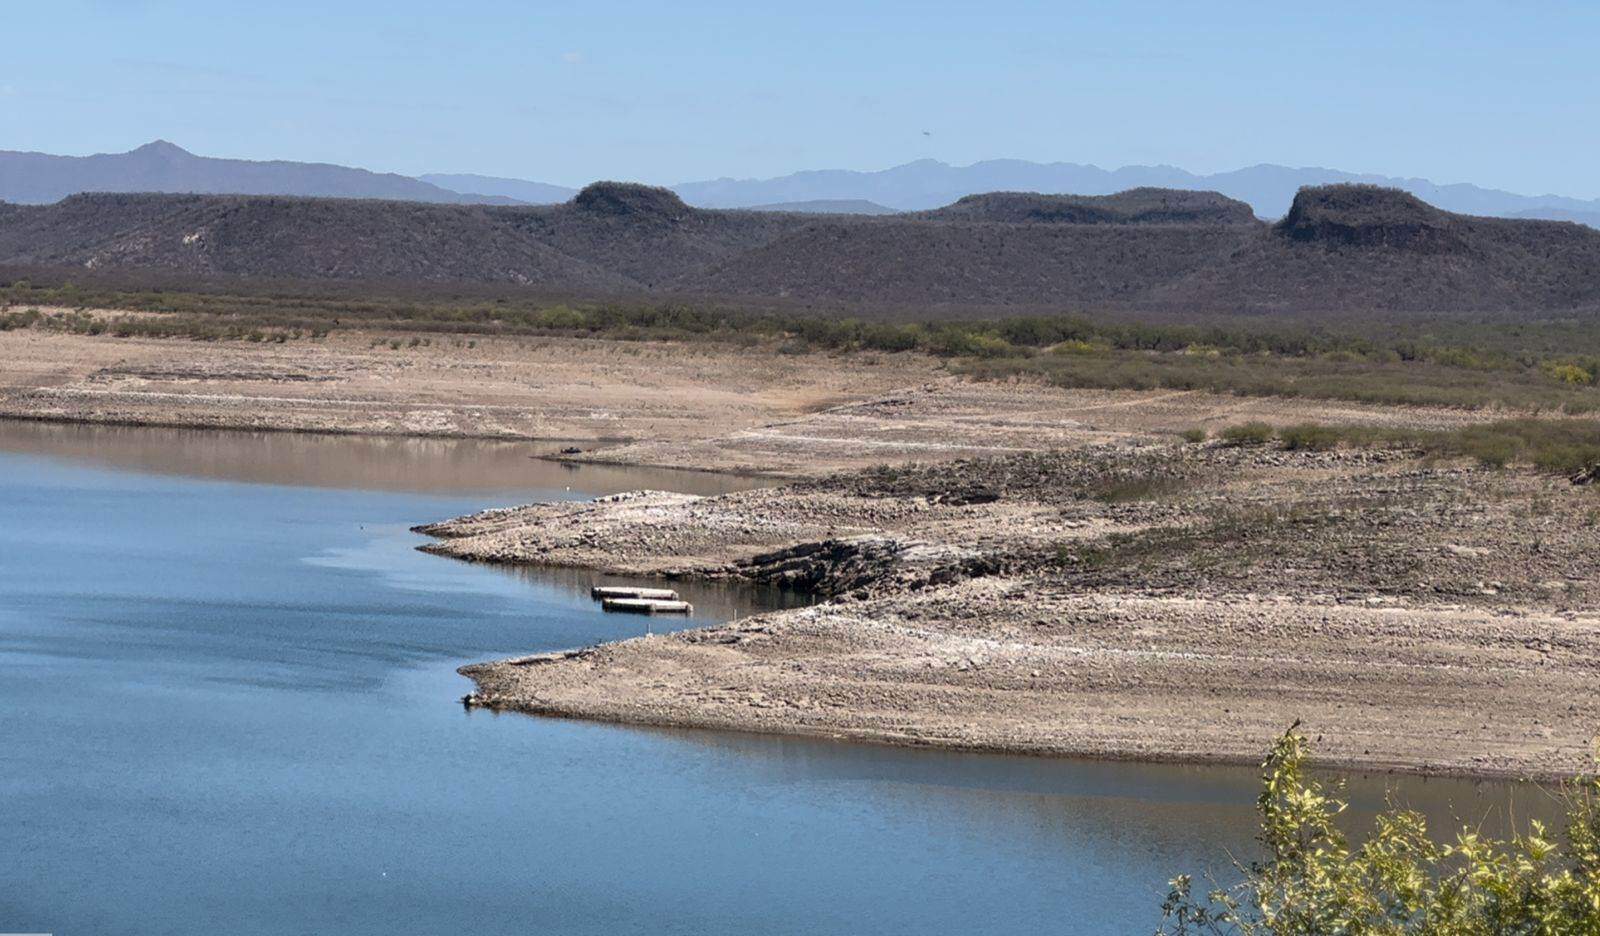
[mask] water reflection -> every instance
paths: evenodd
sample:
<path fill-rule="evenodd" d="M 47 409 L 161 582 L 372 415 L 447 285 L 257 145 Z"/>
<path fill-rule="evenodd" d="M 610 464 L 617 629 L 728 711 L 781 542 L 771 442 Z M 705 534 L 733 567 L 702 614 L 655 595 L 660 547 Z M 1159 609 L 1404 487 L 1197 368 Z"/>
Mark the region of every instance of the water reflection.
<path fill-rule="evenodd" d="M 1007 811 L 1031 802 L 1044 810 L 1037 819 L 1052 822 L 1071 814 L 1075 825 L 1102 825 L 1106 834 L 1144 828 L 1146 836 L 1180 819 L 1196 834 L 1202 825 L 1213 839 L 1247 846 L 1254 823 L 1254 804 L 1260 789 L 1259 769 L 1245 766 L 1194 765 L 924 750 L 822 738 L 664 728 L 640 728 L 672 742 L 750 760 L 785 781 L 886 784 L 919 803 L 931 797 L 962 801 L 962 813 L 983 809 L 986 802 L 1004 800 Z M 1464 778 L 1318 771 L 1312 776 L 1341 791 L 1350 804 L 1342 825 L 1354 833 L 1365 833 L 1378 813 L 1395 806 L 1420 811 L 1436 834 L 1449 834 L 1466 825 L 1490 836 L 1504 836 L 1535 818 L 1559 830 L 1565 814 L 1558 790 L 1532 783 Z M 1065 801 L 1094 805 L 1062 812 Z"/>
<path fill-rule="evenodd" d="M 554 462 L 540 457 L 558 452 L 569 444 L 558 440 L 508 441 L 415 438 L 58 424 L 0 420 L 0 451 L 47 456 L 80 463 L 146 473 L 257 483 L 390 491 L 435 492 L 570 492 L 579 497 L 645 487 L 707 495 L 747 489 L 773 483 L 762 479 L 682 470 L 629 468 Z"/>
<path fill-rule="evenodd" d="M 635 586 L 674 589 L 695 608 L 691 615 L 638 615 L 640 633 L 649 632 L 660 633 L 696 626 L 702 626 L 708 621 L 734 621 L 770 610 L 801 607 L 814 603 L 813 597 L 791 590 L 726 581 L 685 580 L 607 575 L 581 569 L 537 566 L 503 566 L 500 570 L 525 582 L 555 589 L 570 601 L 581 604 L 595 604 L 589 590 L 596 585 Z"/>

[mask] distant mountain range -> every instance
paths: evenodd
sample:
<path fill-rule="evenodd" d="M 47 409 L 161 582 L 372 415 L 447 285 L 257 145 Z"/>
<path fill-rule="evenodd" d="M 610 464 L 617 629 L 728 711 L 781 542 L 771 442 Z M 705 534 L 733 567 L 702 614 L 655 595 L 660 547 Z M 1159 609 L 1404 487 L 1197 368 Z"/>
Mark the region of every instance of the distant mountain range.
<path fill-rule="evenodd" d="M 472 174 L 426 174 L 419 177 L 421 181 L 454 192 L 471 195 L 497 196 L 526 204 L 553 204 L 567 201 L 577 194 L 578 189 L 527 180 L 501 178 Z"/>
<path fill-rule="evenodd" d="M 1600 211 L 1581 211 L 1556 208 L 1519 211 L 1509 216 L 1521 218 L 1569 221 L 1587 225 L 1591 227 L 1600 228 Z"/>
<path fill-rule="evenodd" d="M 1266 164 L 1205 176 L 1169 166 L 1133 166 L 1112 170 L 1072 163 L 1043 164 L 1018 160 L 990 160 L 957 167 L 933 160 L 922 160 L 884 170 L 864 172 L 843 170 L 807 171 L 765 180 L 723 179 L 672 186 L 688 203 L 703 207 L 742 207 L 752 205 L 828 199 L 862 199 L 905 212 L 947 206 L 965 195 L 999 191 L 1103 195 L 1143 187 L 1215 191 L 1249 204 L 1258 216 L 1270 219 L 1283 217 L 1301 187 L 1348 183 L 1372 184 L 1407 191 L 1438 207 L 1465 214 L 1574 220 L 1593 225 L 1600 220 L 1600 202 L 1552 195 L 1527 196 L 1465 184 L 1440 185 L 1425 179 L 1363 174 L 1323 168 L 1295 168 Z"/>
<path fill-rule="evenodd" d="M 1528 196 L 1466 184 L 1439 185 L 1428 180 L 1264 164 L 1205 176 L 1169 166 L 1133 166 L 1109 170 L 1085 164 L 990 160 L 963 166 L 923 160 L 879 171 L 810 170 L 770 179 L 719 179 L 670 186 L 691 206 L 824 214 L 881 214 L 897 211 L 921 211 L 947 206 L 968 195 L 999 191 L 1102 195 L 1143 187 L 1214 191 L 1249 204 L 1258 217 L 1281 218 L 1301 187 L 1345 183 L 1371 184 L 1405 190 L 1440 208 L 1463 214 L 1568 220 L 1600 227 L 1600 201 L 1550 195 Z M 416 178 L 327 164 L 200 157 L 166 141 L 156 141 L 126 153 L 75 157 L 0 151 L 0 201 L 22 204 L 52 203 L 74 193 L 97 191 L 283 195 L 388 199 L 440 203 L 503 204 L 552 204 L 574 197 L 576 189 L 534 181 L 465 174 L 431 174 Z"/>
<path fill-rule="evenodd" d="M 748 210 L 816 214 L 886 215 L 897 213 L 895 209 L 864 199 L 819 199 L 813 200 L 737 206 Z"/>

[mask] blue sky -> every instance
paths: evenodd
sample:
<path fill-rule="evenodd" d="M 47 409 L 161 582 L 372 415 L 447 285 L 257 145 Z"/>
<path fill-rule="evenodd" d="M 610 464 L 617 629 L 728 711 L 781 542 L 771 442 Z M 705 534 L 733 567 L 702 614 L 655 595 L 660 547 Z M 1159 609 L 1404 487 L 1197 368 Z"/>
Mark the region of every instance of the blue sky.
<path fill-rule="evenodd" d="M 345 2 L 195 3 L 176 0 L 0 0 L 6 43 L 0 61 L 0 148 L 76 154 L 121 151 L 160 136 L 206 155 L 327 161 L 398 172 L 469 171 L 572 184 L 608 177 L 667 183 L 722 176 L 771 176 L 806 168 L 880 168 L 927 156 L 959 164 L 995 157 L 1117 165 L 1164 162 L 1204 173 L 1268 161 L 1470 182 L 1524 192 L 1600 197 L 1600 4 L 1559 2 L 1209 3 L 822 2 L 532 3 Z"/>

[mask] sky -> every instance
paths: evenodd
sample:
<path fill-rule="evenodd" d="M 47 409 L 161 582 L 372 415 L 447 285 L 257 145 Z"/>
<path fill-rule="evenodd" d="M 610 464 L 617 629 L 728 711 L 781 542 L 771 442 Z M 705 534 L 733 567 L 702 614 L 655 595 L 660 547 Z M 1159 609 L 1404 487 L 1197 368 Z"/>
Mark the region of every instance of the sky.
<path fill-rule="evenodd" d="M 332 162 L 400 173 L 471 172 L 574 185 L 605 177 L 665 184 L 719 177 L 765 177 L 818 168 L 879 169 L 926 157 L 960 165 L 993 157 L 1119 165 L 1161 163 L 1207 173 L 1265 162 L 1467 182 L 1524 193 L 1600 198 L 1600 3 L 1530 2 L 1099 2 L 674 2 L 670 3 L 350 2 L 199 3 L 180 0 L 0 0 L 0 148 L 78 155 L 123 151 L 160 137 L 204 155 Z"/>

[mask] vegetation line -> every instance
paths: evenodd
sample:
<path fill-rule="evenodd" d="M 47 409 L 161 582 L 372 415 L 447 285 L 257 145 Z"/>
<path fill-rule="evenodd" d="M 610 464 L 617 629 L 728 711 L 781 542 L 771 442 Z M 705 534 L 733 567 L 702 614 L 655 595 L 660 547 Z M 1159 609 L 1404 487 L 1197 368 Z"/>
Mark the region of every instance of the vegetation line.
<path fill-rule="evenodd" d="M 0 281 L 0 329 L 43 328 L 82 334 L 276 342 L 324 338 L 334 329 L 398 330 L 407 336 L 380 340 L 394 350 L 418 345 L 417 333 L 583 336 L 625 340 L 661 339 L 773 346 L 796 354 L 816 351 L 919 352 L 945 359 L 953 370 L 981 379 L 1037 379 L 1062 387 L 1198 390 L 1253 396 L 1318 398 L 1368 403 L 1584 413 L 1600 411 L 1600 332 L 1582 322 L 1413 321 L 1376 328 L 1354 320 L 1321 325 L 1220 316 L 1200 324 L 1069 314 L 935 321 L 873 321 L 815 313 L 760 311 L 709 303 L 557 303 L 529 298 L 365 298 L 267 291 L 228 293 L 124 290 Z M 92 315 L 91 308 L 158 315 Z"/>
<path fill-rule="evenodd" d="M 1277 443 L 1286 450 L 1327 451 L 1343 446 L 1360 447 L 1390 446 L 1412 448 L 1429 457 L 1466 457 L 1490 467 L 1503 467 L 1512 463 L 1527 464 L 1544 471 L 1571 473 L 1588 471 L 1600 464 L 1600 421 L 1589 419 L 1558 419 L 1518 418 L 1458 427 L 1445 430 L 1402 429 L 1381 427 L 1306 423 L 1276 427 L 1259 421 L 1230 426 L 1219 435 L 1224 442 L 1242 445 Z M 1204 439 L 1204 432 L 1190 432 L 1185 437 L 1192 442 Z"/>

